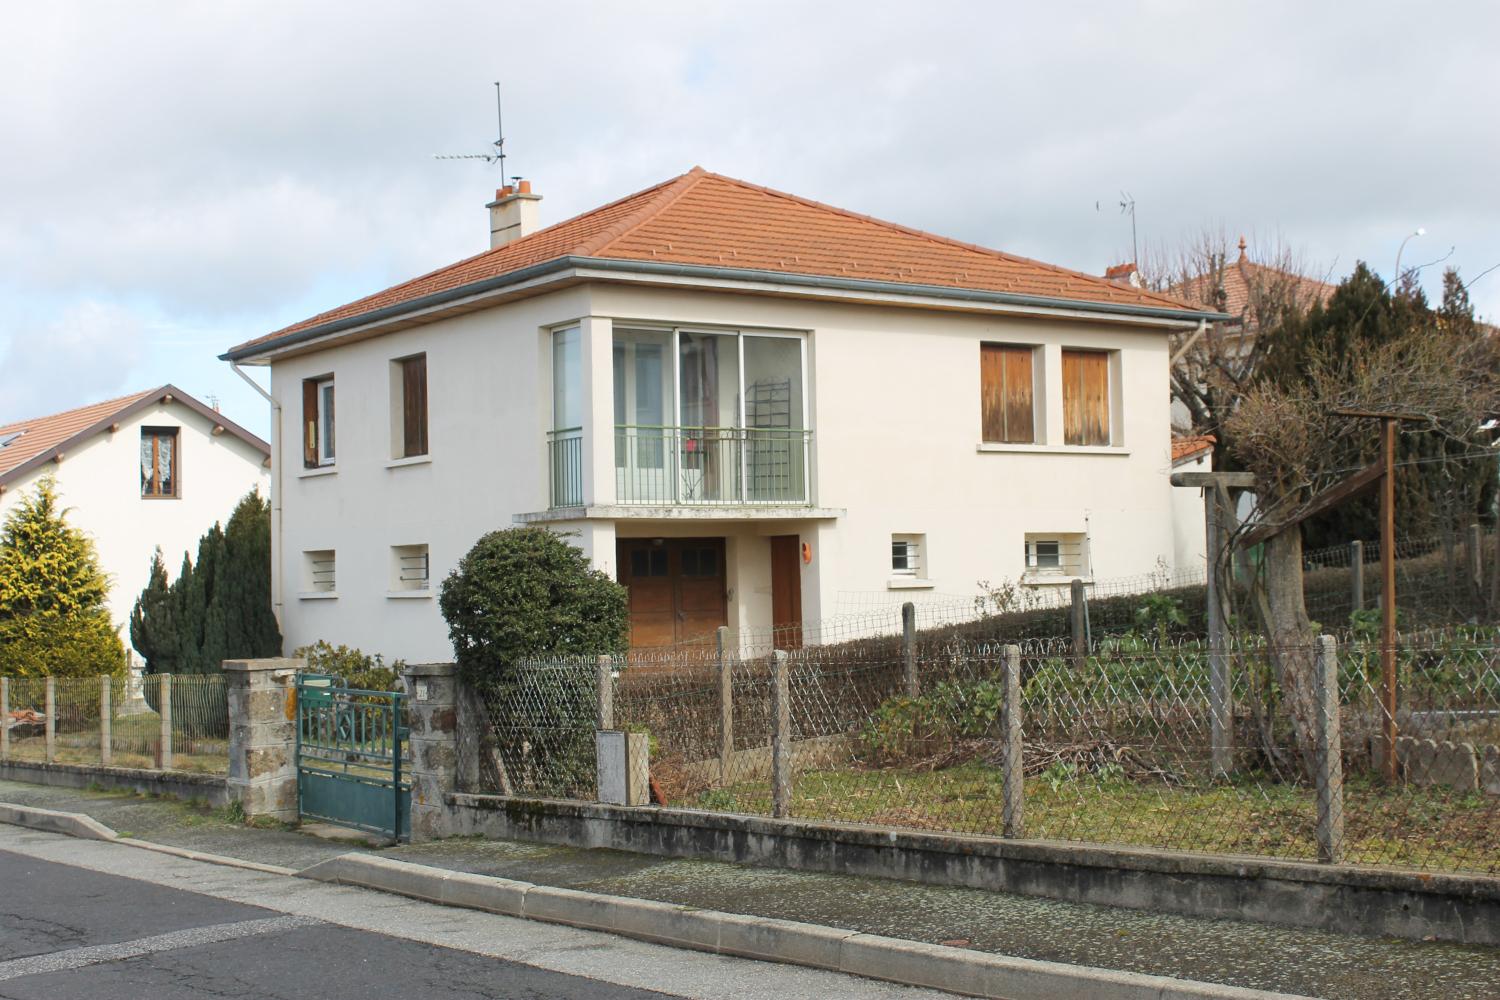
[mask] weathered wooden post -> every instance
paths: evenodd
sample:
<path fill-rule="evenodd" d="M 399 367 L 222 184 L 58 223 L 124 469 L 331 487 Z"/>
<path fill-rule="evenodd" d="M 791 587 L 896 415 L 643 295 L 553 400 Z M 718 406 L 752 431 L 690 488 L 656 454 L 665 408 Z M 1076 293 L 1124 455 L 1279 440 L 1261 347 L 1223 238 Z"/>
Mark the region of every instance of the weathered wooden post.
<path fill-rule="evenodd" d="M 1081 579 L 1073 579 L 1070 585 L 1071 607 L 1071 627 L 1073 652 L 1080 662 L 1088 652 L 1088 636 L 1087 599 L 1085 585 Z"/>
<path fill-rule="evenodd" d="M 614 708 L 613 657 L 607 654 L 599 654 L 596 661 L 596 730 L 614 730 Z"/>
<path fill-rule="evenodd" d="M 10 755 L 9 677 L 0 677 L 0 760 L 8 760 Z"/>
<path fill-rule="evenodd" d="M 158 700 L 160 719 L 160 754 L 159 767 L 169 770 L 173 768 L 172 723 L 172 674 L 160 674 Z"/>
<path fill-rule="evenodd" d="M 733 666 L 727 651 L 728 626 L 719 626 L 716 631 L 716 648 L 718 672 L 720 708 L 720 784 L 727 787 L 731 782 L 731 764 L 734 752 L 733 711 Z"/>
<path fill-rule="evenodd" d="M 1363 610 L 1365 600 L 1364 575 L 1364 543 L 1360 541 L 1352 541 L 1350 545 L 1351 589 L 1351 603 L 1353 612 Z"/>
<path fill-rule="evenodd" d="M 791 723 L 788 655 L 787 651 L 775 650 L 771 658 L 772 676 L 771 699 L 773 731 L 772 736 L 772 813 L 774 818 L 785 818 L 790 815 L 792 786 L 791 767 Z"/>
<path fill-rule="evenodd" d="M 1019 838 L 1024 836 L 1024 782 L 1023 741 L 1021 724 L 1020 687 L 1021 660 L 1019 645 L 1005 645 L 1002 651 L 1002 673 L 1003 699 L 1001 709 L 1002 830 L 1004 838 Z"/>
<path fill-rule="evenodd" d="M 1344 799 L 1342 770 L 1337 645 L 1333 637 L 1325 635 L 1317 638 L 1314 674 L 1314 685 L 1317 704 L 1315 721 L 1316 753 L 1317 841 L 1320 861 L 1333 864 L 1340 863 L 1344 856 Z"/>
<path fill-rule="evenodd" d="M 100 676 L 100 759 L 102 767 L 112 765 L 112 679 L 109 675 Z"/>
<path fill-rule="evenodd" d="M 45 702 L 44 706 L 45 714 L 45 759 L 48 764 L 55 762 L 56 740 L 56 703 L 55 680 L 54 676 L 48 675 L 45 679 Z"/>
<path fill-rule="evenodd" d="M 904 602 L 901 609 L 902 627 L 902 658 L 906 697 L 915 698 L 920 695 L 920 685 L 917 669 L 916 638 L 915 631 L 915 609 L 913 601 Z"/>

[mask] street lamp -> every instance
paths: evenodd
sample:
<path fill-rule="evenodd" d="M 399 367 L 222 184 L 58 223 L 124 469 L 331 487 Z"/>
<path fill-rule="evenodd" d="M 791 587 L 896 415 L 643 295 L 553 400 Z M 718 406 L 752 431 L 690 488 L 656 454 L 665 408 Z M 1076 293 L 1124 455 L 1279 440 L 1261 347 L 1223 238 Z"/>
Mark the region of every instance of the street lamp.
<path fill-rule="evenodd" d="M 1424 236 L 1426 232 L 1425 227 L 1419 227 L 1404 238 L 1399 247 L 1396 257 L 1395 272 L 1393 276 L 1393 287 L 1398 286 L 1401 278 L 1400 260 L 1406 244 L 1411 238 Z"/>

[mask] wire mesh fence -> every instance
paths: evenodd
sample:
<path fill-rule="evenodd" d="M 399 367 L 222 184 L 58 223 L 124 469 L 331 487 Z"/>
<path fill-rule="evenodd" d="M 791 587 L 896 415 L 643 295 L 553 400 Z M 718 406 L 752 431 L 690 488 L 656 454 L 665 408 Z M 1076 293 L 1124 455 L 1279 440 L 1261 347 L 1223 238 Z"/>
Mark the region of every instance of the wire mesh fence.
<path fill-rule="evenodd" d="M 5 736 L 0 752 L 14 760 L 224 773 L 228 766 L 228 705 L 224 678 L 220 674 L 123 676 L 3 678 L 0 716 Z"/>
<path fill-rule="evenodd" d="M 793 650 L 780 658 L 696 653 L 613 659 L 602 674 L 596 658 L 528 662 L 512 685 L 480 693 L 488 750 L 508 774 L 471 767 L 470 791 L 594 798 L 593 742 L 602 677 L 609 686 L 615 727 L 646 733 L 657 799 L 675 806 L 963 834 L 1013 836 L 1179 850 L 1398 865 L 1431 870 L 1500 873 L 1500 678 L 1495 629 L 1470 629 L 1404 636 L 1397 659 L 1396 771 L 1388 774 L 1380 649 L 1367 643 L 1319 649 L 1246 640 L 1213 648 L 1198 640 L 1160 642 L 1134 635 L 1107 639 L 1080 653 L 1070 637 L 1008 645 L 951 634 L 908 645 L 884 638 Z"/>

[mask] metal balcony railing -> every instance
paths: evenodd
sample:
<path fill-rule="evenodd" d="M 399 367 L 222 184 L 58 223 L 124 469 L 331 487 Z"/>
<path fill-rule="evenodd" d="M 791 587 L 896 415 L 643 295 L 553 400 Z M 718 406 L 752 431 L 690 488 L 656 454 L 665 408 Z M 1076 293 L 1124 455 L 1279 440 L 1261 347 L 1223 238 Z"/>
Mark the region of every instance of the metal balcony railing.
<path fill-rule="evenodd" d="M 614 443 L 616 504 L 637 506 L 808 505 L 812 430 L 792 429 L 616 425 Z M 581 430 L 569 429 L 550 433 L 552 507 L 582 506 L 582 467 Z"/>

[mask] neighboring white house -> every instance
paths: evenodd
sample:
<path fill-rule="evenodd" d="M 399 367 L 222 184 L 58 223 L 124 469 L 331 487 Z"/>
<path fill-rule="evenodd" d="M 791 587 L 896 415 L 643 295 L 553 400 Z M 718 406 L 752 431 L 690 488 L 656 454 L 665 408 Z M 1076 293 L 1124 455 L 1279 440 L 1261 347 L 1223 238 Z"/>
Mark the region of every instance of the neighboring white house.
<path fill-rule="evenodd" d="M 226 361 L 269 366 L 275 411 L 275 598 L 288 649 L 322 638 L 413 661 L 452 657 L 434 594 L 441 580 L 482 533 L 520 522 L 569 533 L 595 565 L 630 587 L 633 643 L 649 646 L 701 635 L 724 623 L 734 628 L 799 627 L 833 613 L 842 595 L 976 594 L 979 580 L 1065 585 L 1069 578 L 1149 573 L 1175 561 L 1167 333 L 1219 317 L 1166 296 L 869 218 L 697 169 L 548 229 L 536 230 L 537 198 L 526 183 L 496 192 L 490 251 L 229 350 Z"/>
<path fill-rule="evenodd" d="M 1178 579 L 1196 581 L 1206 574 L 1207 566 L 1206 510 L 1202 489 L 1176 487 L 1172 496 L 1175 567 Z M 1212 472 L 1215 437 L 1209 435 L 1174 435 L 1172 441 L 1172 472 Z"/>
<path fill-rule="evenodd" d="M 198 539 L 217 521 L 225 521 L 238 500 L 254 488 L 266 493 L 270 481 L 269 444 L 171 385 L 60 413 L 0 426 L 0 518 L 43 477 L 53 476 L 69 522 L 94 537 L 102 568 L 110 575 L 109 614 L 129 645 L 127 622 L 135 600 L 147 583 L 153 551 L 160 546 L 170 575 L 175 576 L 185 551 L 196 557 Z"/>

